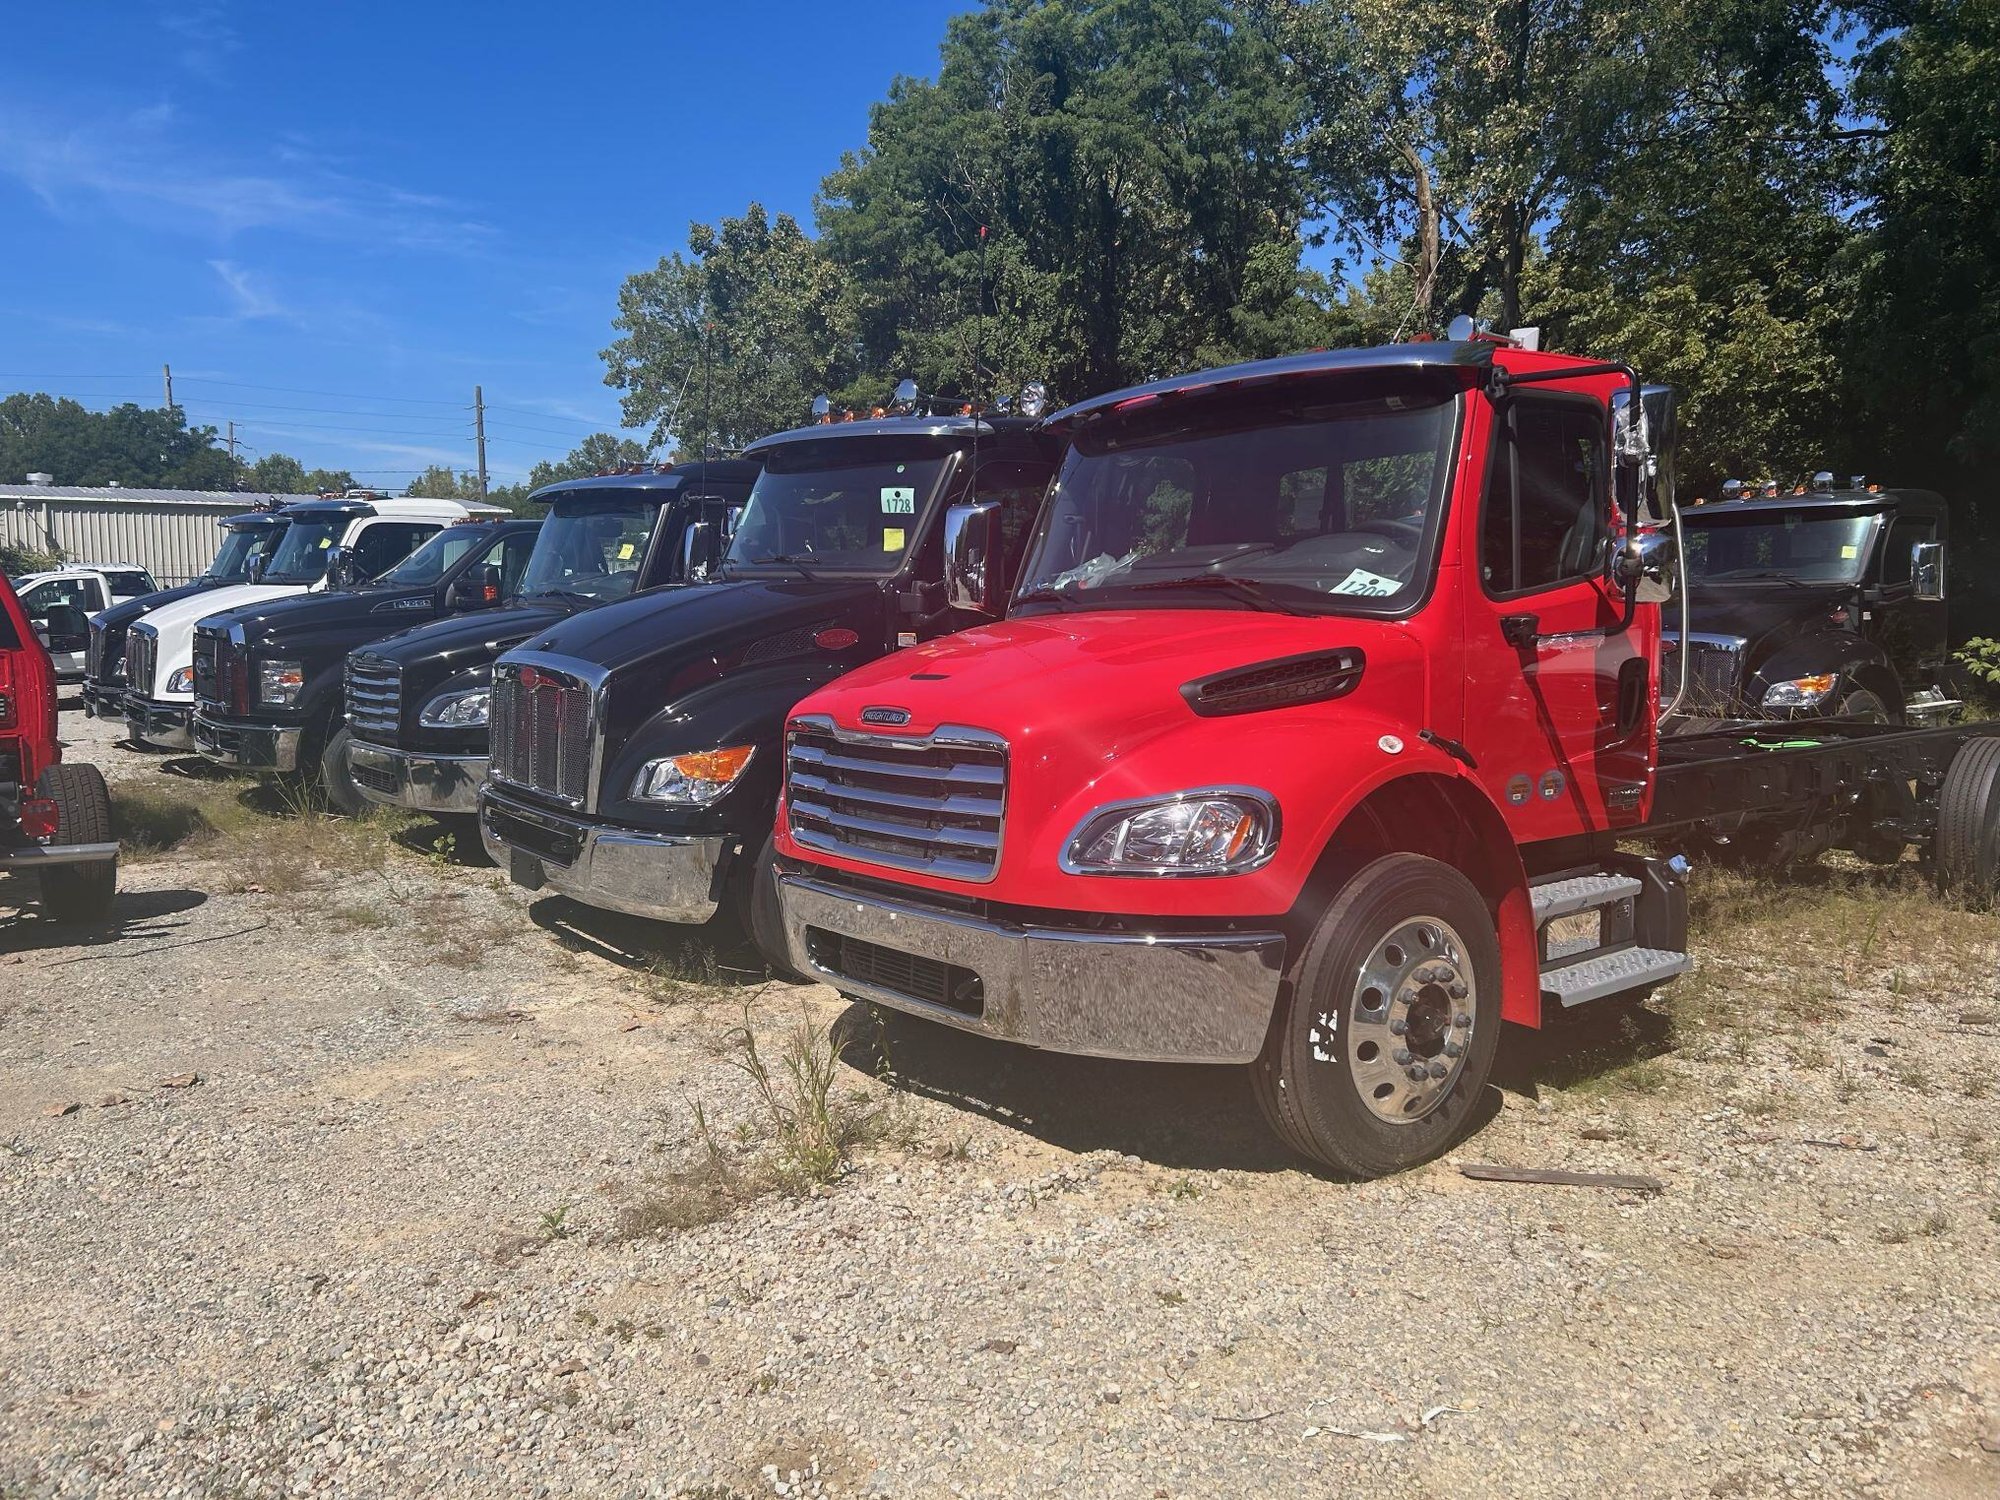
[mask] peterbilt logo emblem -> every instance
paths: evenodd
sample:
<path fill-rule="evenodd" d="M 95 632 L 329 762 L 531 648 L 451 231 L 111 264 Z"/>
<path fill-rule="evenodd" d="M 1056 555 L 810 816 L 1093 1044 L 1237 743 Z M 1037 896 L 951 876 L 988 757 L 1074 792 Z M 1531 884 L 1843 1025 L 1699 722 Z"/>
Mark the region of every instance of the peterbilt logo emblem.
<path fill-rule="evenodd" d="M 864 708 L 860 715 L 861 722 L 868 725 L 887 726 L 904 726 L 910 721 L 911 715 L 909 710 L 897 707 L 876 706 Z"/>
<path fill-rule="evenodd" d="M 543 675 L 531 666 L 520 668 L 516 678 L 518 686 L 524 690 L 532 691 L 541 685 L 543 681 Z"/>

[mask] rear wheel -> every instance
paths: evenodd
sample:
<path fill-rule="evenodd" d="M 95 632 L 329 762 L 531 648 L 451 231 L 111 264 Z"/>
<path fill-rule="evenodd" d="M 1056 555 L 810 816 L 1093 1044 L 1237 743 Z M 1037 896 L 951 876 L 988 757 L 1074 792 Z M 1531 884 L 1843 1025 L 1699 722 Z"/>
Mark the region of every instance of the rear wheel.
<path fill-rule="evenodd" d="M 1428 857 L 1396 853 L 1366 865 L 1342 888 L 1314 929 L 1293 971 L 1290 995 L 1252 1072 L 1259 1105 L 1277 1134 L 1303 1155 L 1355 1176 L 1372 1177 L 1404 1170 L 1444 1151 L 1467 1127 L 1492 1066 L 1499 1030 L 1500 959 L 1492 920 L 1477 889 L 1457 871 Z"/>
<path fill-rule="evenodd" d="M 1940 892 L 1983 905 L 1992 899 L 2000 872 L 2000 737 L 1981 737 L 1962 745 L 1951 761 L 1939 791 L 1937 824 L 1934 836 L 1934 869 Z"/>
<path fill-rule="evenodd" d="M 361 792 L 352 775 L 349 763 L 350 730 L 345 723 L 337 720 L 330 734 L 325 739 L 319 762 L 319 774 L 331 808 L 345 815 L 356 816 L 367 808 L 368 800 Z"/>
<path fill-rule="evenodd" d="M 37 792 L 58 802 L 59 819 L 54 841 L 61 844 L 89 844 L 113 842 L 110 798 L 101 773 L 95 766 L 58 764 L 44 769 L 37 781 Z M 116 891 L 116 859 L 48 869 L 39 874 L 43 911 L 58 922 L 100 921 L 110 914 Z"/>

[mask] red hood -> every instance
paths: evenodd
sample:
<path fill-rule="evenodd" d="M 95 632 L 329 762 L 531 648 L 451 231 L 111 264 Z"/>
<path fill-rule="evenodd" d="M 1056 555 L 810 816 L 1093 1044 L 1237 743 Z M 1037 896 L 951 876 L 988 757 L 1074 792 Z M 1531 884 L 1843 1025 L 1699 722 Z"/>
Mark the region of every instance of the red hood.
<path fill-rule="evenodd" d="M 997 732 L 1009 745 L 1007 836 L 1001 870 L 979 893 L 995 901 L 1092 907 L 1140 898 L 1134 882 L 1062 878 L 1078 888 L 1059 904 L 1049 886 L 1061 843 L 1092 808 L 1121 800 L 1223 784 L 1257 786 L 1301 813 L 1326 801 L 1325 784 L 1360 785 L 1425 748 L 1403 742 L 1427 721 L 1429 659 L 1398 621 L 1201 609 L 1077 612 L 1001 622 L 907 649 L 843 676 L 799 703 L 793 715 L 826 715 L 843 729 L 917 736 L 949 724 Z M 1359 648 L 1366 660 L 1357 688 L 1337 699 L 1224 717 L 1199 717 L 1181 695 L 1182 684 L 1222 671 L 1332 648 Z M 1241 911 L 1283 910 L 1279 887 L 1304 875 L 1285 866 L 1308 854 L 1314 830 L 1300 826 L 1264 879 L 1216 882 L 1211 892 Z M 910 722 L 888 732 L 862 721 L 869 706 L 908 710 Z M 953 882 L 910 873 L 893 877 L 936 888 L 968 888 Z"/>

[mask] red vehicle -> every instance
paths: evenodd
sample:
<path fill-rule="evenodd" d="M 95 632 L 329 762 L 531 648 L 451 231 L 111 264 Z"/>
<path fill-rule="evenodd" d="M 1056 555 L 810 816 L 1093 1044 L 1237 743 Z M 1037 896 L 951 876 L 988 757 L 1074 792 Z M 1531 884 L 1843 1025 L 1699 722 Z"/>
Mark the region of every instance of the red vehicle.
<path fill-rule="evenodd" d="M 10 584 L 0 576 L 0 878 L 27 873 L 38 876 L 43 913 L 57 920 L 94 920 L 108 914 L 115 895 L 117 845 L 112 836 L 110 803 L 102 776 L 94 766 L 61 764 L 57 735 L 56 674 L 46 647 L 35 635 Z"/>
<path fill-rule="evenodd" d="M 1627 369 L 1481 339 L 1294 356 L 1158 382 L 1075 405 L 1049 419 L 1071 446 L 1042 510 L 1006 620 L 905 650 L 820 689 L 792 712 L 776 842 L 785 935 L 795 967 L 866 1001 L 1041 1048 L 1114 1057 L 1249 1064 L 1267 1119 L 1301 1153 L 1356 1175 L 1392 1172 L 1441 1151 L 1467 1126 L 1505 1022 L 1539 1027 L 1547 1009 L 1643 995 L 1688 967 L 1683 859 L 1622 853 L 1620 841 L 1722 816 L 1775 815 L 1889 820 L 1912 841 L 1934 829 L 1960 862 L 1993 864 L 1977 817 L 2000 806 L 2000 738 L 1961 748 L 1966 731 L 1906 733 L 1785 789 L 1800 747 L 1779 743 L 1747 770 L 1744 748 L 1677 740 L 1674 765 L 1660 762 L 1660 604 L 1672 547 L 1619 548 L 1647 513 L 1671 516 L 1671 396 Z M 986 538 L 974 523 L 954 538 L 956 603 L 981 606 Z M 1885 761 L 1942 796 L 1917 807 L 1873 801 Z M 1936 822 L 1955 775 L 1967 808 Z"/>

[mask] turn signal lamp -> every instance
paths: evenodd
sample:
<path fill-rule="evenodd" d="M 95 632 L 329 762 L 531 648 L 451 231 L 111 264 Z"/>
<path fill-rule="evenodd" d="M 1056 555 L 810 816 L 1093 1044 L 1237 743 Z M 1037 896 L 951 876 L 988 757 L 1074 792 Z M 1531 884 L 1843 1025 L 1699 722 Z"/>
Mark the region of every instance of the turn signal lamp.
<path fill-rule="evenodd" d="M 719 798 L 741 775 L 753 759 L 755 746 L 744 745 L 693 752 L 649 761 L 640 770 L 631 793 L 635 799 L 674 804 L 705 806 Z"/>

